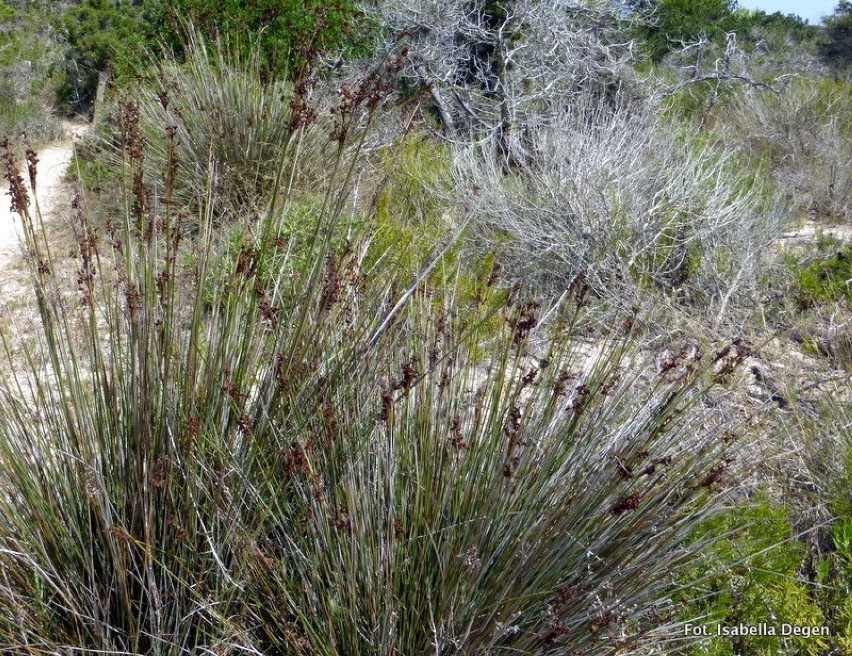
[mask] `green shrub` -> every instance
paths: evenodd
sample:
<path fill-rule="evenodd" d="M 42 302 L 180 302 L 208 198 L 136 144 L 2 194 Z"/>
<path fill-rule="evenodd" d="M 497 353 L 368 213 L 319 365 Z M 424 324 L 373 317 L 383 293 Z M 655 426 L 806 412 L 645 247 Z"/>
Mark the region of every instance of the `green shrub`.
<path fill-rule="evenodd" d="M 61 126 L 51 110 L 57 83 L 55 69 L 60 60 L 60 52 L 54 37 L 44 26 L 37 12 L 0 5 L 0 136 L 16 137 L 25 131 L 30 141 L 38 143 L 52 140 L 61 135 Z"/>
<path fill-rule="evenodd" d="M 852 19 L 852 4 L 847 0 L 839 0 L 833 15 L 823 18 L 824 30 L 818 48 L 820 56 L 826 64 L 832 67 L 836 73 L 847 73 L 852 67 Z"/>
<path fill-rule="evenodd" d="M 385 156 L 380 165 L 379 186 L 375 194 L 376 218 L 374 225 L 375 253 L 387 252 L 392 244 L 395 250 L 388 254 L 401 264 L 408 259 L 408 264 L 403 267 L 413 274 L 420 253 L 428 250 L 447 230 L 450 223 L 446 215 L 452 209 L 447 197 L 452 184 L 452 156 L 449 149 L 433 142 L 423 135 L 414 135 L 400 140 Z"/>
<path fill-rule="evenodd" d="M 731 574 L 722 580 L 715 577 L 718 609 L 722 613 L 722 593 L 729 598 L 743 589 L 743 576 L 753 584 L 751 588 L 758 599 L 764 587 L 786 591 L 783 606 L 789 607 L 793 623 L 803 625 L 815 621 L 829 629 L 830 636 L 821 636 L 813 644 L 791 641 L 771 653 L 846 653 L 852 645 L 852 564 L 850 548 L 852 533 L 852 416 L 845 378 L 839 378 L 835 384 L 827 383 L 819 396 L 801 399 L 777 427 L 777 433 L 790 447 L 768 472 L 773 497 L 784 501 L 771 503 L 765 495 L 745 510 L 735 509 L 730 524 L 712 529 L 722 531 L 732 527 L 730 558 Z M 792 612 L 803 590 L 807 595 L 808 603 L 800 603 L 798 612 Z M 771 589 L 766 595 L 768 599 L 778 599 Z"/>
<path fill-rule="evenodd" d="M 703 37 L 719 42 L 724 42 L 724 33 L 735 28 L 737 21 L 733 10 L 734 4 L 729 0 L 658 0 L 654 5 L 654 11 L 638 31 L 645 42 L 645 47 L 652 61 L 659 62 L 669 51 L 683 43 L 692 43 Z"/>
<path fill-rule="evenodd" d="M 213 2 L 209 0 L 81 0 L 50 11 L 40 7 L 41 14 L 48 14 L 68 44 L 65 60 L 64 82 L 59 91 L 60 102 L 76 110 L 87 108 L 93 100 L 99 72 L 110 71 L 120 87 L 132 85 L 140 70 L 140 61 L 147 62 L 162 56 L 164 51 L 180 59 L 197 55 L 192 48 L 185 52 L 187 31 L 195 30 L 231 43 L 235 52 L 244 57 L 254 57 L 255 72 L 265 84 L 283 76 L 291 79 L 320 52 L 349 49 L 350 53 L 366 51 L 369 31 L 353 1 L 347 0 L 334 2 L 263 0 Z"/>
<path fill-rule="evenodd" d="M 803 263 L 794 257 L 787 259 L 794 276 L 799 302 L 806 306 L 822 303 L 852 302 L 852 245 L 844 245 L 834 242 L 834 248 L 823 246 L 820 255 L 812 261 Z"/>
<path fill-rule="evenodd" d="M 814 588 L 832 583 L 826 580 L 810 582 L 803 578 L 801 571 L 806 559 L 807 546 L 797 540 L 784 507 L 772 503 L 765 495 L 751 500 L 747 505 L 732 508 L 730 512 L 708 522 L 703 529 L 708 535 L 724 537 L 699 559 L 700 564 L 692 573 L 686 584 L 686 596 L 691 600 L 684 612 L 687 618 L 701 618 L 694 623 L 707 627 L 708 638 L 690 646 L 689 653 L 719 656 L 767 656 L 781 654 L 824 654 L 832 640 L 823 636 L 782 636 L 783 626 L 818 627 L 829 626 L 815 595 Z M 717 635 L 717 627 L 762 626 L 773 627 L 777 635 L 737 636 Z"/>
<path fill-rule="evenodd" d="M 258 72 L 262 79 L 270 80 L 280 76 L 293 77 L 306 62 L 312 52 L 342 50 L 358 51 L 366 46 L 368 31 L 356 2 L 352 0 L 337 0 L 330 2 L 311 0 L 256 0 L 250 3 L 239 0 L 177 0 L 173 2 L 160 2 L 158 12 L 165 25 L 171 25 L 171 29 L 164 29 L 161 35 L 172 47 L 181 50 L 184 44 L 179 35 L 184 25 L 191 24 L 204 33 L 217 35 L 248 47 L 252 45 L 244 39 L 246 35 L 258 35 Z"/>
<path fill-rule="evenodd" d="M 140 68 L 140 62 L 147 59 L 147 53 L 157 45 L 157 33 L 156 0 L 80 0 L 54 14 L 53 22 L 68 44 L 64 59 L 64 80 L 58 91 L 58 102 L 71 111 L 87 110 L 94 100 L 99 74 L 109 72 L 122 83 L 131 82 Z"/>

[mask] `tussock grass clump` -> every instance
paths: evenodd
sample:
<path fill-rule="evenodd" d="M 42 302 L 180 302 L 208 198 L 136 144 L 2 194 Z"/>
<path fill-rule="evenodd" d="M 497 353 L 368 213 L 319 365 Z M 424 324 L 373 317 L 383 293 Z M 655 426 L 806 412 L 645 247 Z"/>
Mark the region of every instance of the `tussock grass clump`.
<path fill-rule="evenodd" d="M 62 126 L 46 104 L 37 99 L 32 99 L 20 102 L 5 95 L 1 95 L 0 100 L 0 136 L 4 135 L 14 137 L 23 133 L 34 142 L 42 143 L 51 141 L 62 136 Z M 4 93 L 1 86 L 0 88 L 0 94 Z"/>
<path fill-rule="evenodd" d="M 710 383 L 699 353 L 672 358 L 655 374 L 630 364 L 630 325 L 619 324 L 598 358 L 584 358 L 572 336 L 588 290 L 581 282 L 543 327 L 538 304 L 515 292 L 490 303 L 494 279 L 484 281 L 478 301 L 459 303 L 453 279 L 434 284 L 442 246 L 424 255 L 415 277 L 400 280 L 394 258 L 373 253 L 366 220 L 348 221 L 359 210 L 347 201 L 357 142 L 340 147 L 326 179 L 326 195 L 297 254 L 282 230 L 297 194 L 285 183 L 259 220 L 246 220 L 237 255 L 216 236 L 216 165 L 210 166 L 194 237 L 169 203 L 150 204 L 142 121 L 128 104 L 121 135 L 127 212 L 100 228 L 88 220 L 82 198 L 74 205 L 79 254 L 75 296 L 64 293 L 13 160 L 6 167 L 25 226 L 34 286 L 43 328 L 42 350 L 29 352 L 29 375 L 6 377 L 0 396 L 0 629 L 3 646 L 17 654 L 64 654 L 70 650 L 115 654 L 259 654 L 611 653 L 682 634 L 667 601 L 679 568 L 702 544 L 686 541 L 697 522 L 714 513 L 727 483 L 733 436 L 702 422 L 701 391 Z M 298 180 L 305 135 L 298 128 L 283 141 L 277 180 Z M 373 80 L 349 97 L 347 112 L 375 99 Z M 181 168 L 161 179 L 165 198 L 178 187 Z M 737 359 L 730 347 L 713 360 L 724 369 Z M 160 127 L 176 141 L 170 164 L 187 134 Z M 529 351 L 534 335 L 548 345 L 538 356 Z"/>
<path fill-rule="evenodd" d="M 302 155 L 299 168 L 287 168 L 298 173 L 294 188 L 316 192 L 331 161 L 325 156 L 327 137 L 316 121 L 317 115 L 303 116 L 293 82 L 280 78 L 265 82 L 261 80 L 257 54 L 236 55 L 237 50 L 221 43 L 211 43 L 189 29 L 183 60 L 167 58 L 160 62 L 156 74 L 146 76 L 147 80 L 132 101 L 145 145 L 145 179 L 158 201 L 173 203 L 194 213 L 202 206 L 213 206 L 218 220 L 250 212 L 256 215 L 264 211 L 273 194 L 276 176 L 282 165 L 282 158 L 293 157 L 294 151 L 288 141 L 295 127 L 303 123 L 307 125 L 299 142 Z M 110 169 L 120 161 L 121 121 L 128 108 L 122 100 L 115 107 L 111 126 L 89 157 L 95 164 L 102 159 L 110 161 Z M 169 198 L 164 198 L 164 178 L 173 179 Z M 213 192 L 212 203 L 205 195 Z"/>

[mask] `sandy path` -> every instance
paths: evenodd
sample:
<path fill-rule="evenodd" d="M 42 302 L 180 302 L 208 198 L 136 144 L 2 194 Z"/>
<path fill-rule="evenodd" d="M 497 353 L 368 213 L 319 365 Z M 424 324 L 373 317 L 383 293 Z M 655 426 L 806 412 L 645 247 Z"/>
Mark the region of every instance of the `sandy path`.
<path fill-rule="evenodd" d="M 0 194 L 0 330 L 13 353 L 17 353 L 40 334 L 38 327 L 39 319 L 33 293 L 33 288 L 24 254 L 21 238 L 21 218 L 12 212 L 7 180 L 3 179 Z M 37 199 L 42 219 L 46 226 L 61 225 L 66 221 L 69 214 L 74 193 L 74 185 L 65 181 L 65 175 L 73 157 L 74 143 L 87 131 L 88 125 L 69 122 L 63 122 L 65 138 L 37 150 Z M 24 162 L 19 163 L 31 197 L 30 214 L 35 218 L 36 202 L 32 197 Z M 29 377 L 24 367 L 24 378 Z M 12 365 L 12 369 L 18 370 L 18 366 Z"/>
<path fill-rule="evenodd" d="M 38 152 L 37 178 L 38 194 L 38 201 L 43 212 L 47 213 L 57 204 L 63 187 L 63 178 L 72 158 L 73 144 L 70 140 L 65 140 L 45 148 Z M 3 202 L 0 206 L 0 253 L 7 256 L 11 247 L 17 247 L 20 235 L 20 220 L 17 214 L 11 211 L 8 190 L 5 190 Z M 27 178 L 26 174 L 23 169 L 23 163 L 18 163 L 22 170 L 22 175 Z M 27 179 L 28 192 L 32 193 Z"/>
<path fill-rule="evenodd" d="M 797 230 L 783 233 L 780 238 L 780 243 L 783 244 L 788 240 L 795 244 L 804 245 L 815 242 L 819 233 L 841 241 L 852 241 L 852 226 L 844 225 L 823 225 L 815 223 L 814 221 L 807 220 L 802 227 Z"/>
<path fill-rule="evenodd" d="M 63 180 L 73 157 L 74 144 L 84 133 L 89 126 L 65 121 L 63 125 L 65 136 L 62 140 L 49 145 L 38 150 L 37 179 L 37 200 L 43 219 L 48 222 L 61 219 L 70 207 L 73 192 L 71 186 Z M 11 211 L 11 200 L 8 194 L 8 183 L 3 179 L 3 191 L 0 195 L 0 293 L 5 295 L 22 289 L 21 279 L 24 271 L 21 249 L 21 221 L 19 216 Z M 18 162 L 31 196 L 31 212 L 35 212 L 35 201 L 32 197 L 24 162 Z"/>

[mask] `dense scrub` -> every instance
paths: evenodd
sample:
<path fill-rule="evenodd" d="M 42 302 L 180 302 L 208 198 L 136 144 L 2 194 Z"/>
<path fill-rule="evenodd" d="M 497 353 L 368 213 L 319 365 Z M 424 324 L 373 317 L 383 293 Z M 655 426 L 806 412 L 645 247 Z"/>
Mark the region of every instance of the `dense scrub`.
<path fill-rule="evenodd" d="M 459 202 L 476 213 L 472 228 L 485 247 L 503 241 L 507 265 L 515 277 L 557 295 L 581 274 L 602 302 L 629 305 L 639 301 L 645 293 L 662 292 L 676 302 L 720 317 L 749 298 L 759 283 L 759 271 L 768 245 L 780 234 L 786 210 L 773 196 L 759 170 L 748 170 L 720 143 L 699 134 L 686 124 L 662 120 L 641 104 L 630 104 L 614 109 L 598 103 L 576 103 L 565 118 L 538 133 L 529 162 L 506 174 L 497 163 L 479 156 L 474 148 L 458 154 Z"/>
<path fill-rule="evenodd" d="M 61 60 L 60 50 L 47 39 L 43 25 L 5 4 L 0 3 L 0 136 L 15 136 L 25 131 L 31 139 L 38 142 L 52 140 L 60 134 L 59 125 L 51 110 L 58 81 L 55 71 Z"/>

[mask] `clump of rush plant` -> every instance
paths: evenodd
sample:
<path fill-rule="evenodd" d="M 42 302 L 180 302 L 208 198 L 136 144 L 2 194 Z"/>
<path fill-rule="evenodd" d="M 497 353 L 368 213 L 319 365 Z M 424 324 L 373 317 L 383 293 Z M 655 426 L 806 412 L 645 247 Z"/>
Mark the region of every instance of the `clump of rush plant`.
<path fill-rule="evenodd" d="M 43 332 L 40 344 L 6 376 L 0 394 L 0 645 L 14 654 L 370 654 L 599 654 L 671 644 L 663 639 L 679 630 L 667 602 L 678 570 L 702 544 L 686 539 L 723 496 L 732 441 L 702 422 L 701 392 L 712 382 L 697 352 L 650 374 L 629 356 L 631 317 L 617 327 L 597 357 L 586 357 L 573 336 L 585 295 L 580 287 L 547 319 L 518 289 L 495 304 L 485 288 L 475 302 L 459 303 L 453 279 L 431 275 L 453 237 L 428 252 L 414 277 L 399 280 L 393 259 L 369 252 L 374 246 L 347 193 L 365 127 L 390 90 L 401 60 L 395 60 L 348 90 L 334 119 L 337 157 L 327 173 L 325 201 L 313 216 L 299 266 L 282 227 L 293 204 L 305 123 L 293 123 L 269 210 L 246 225 L 238 254 L 220 274 L 224 248 L 214 229 L 216 195 L 211 173 L 194 236 L 170 203 L 152 204 L 139 113 L 126 102 L 121 125 L 126 214 L 100 227 L 89 221 L 84 198 L 75 201 L 74 224 L 79 243 L 79 267 L 70 285 L 58 275 L 13 157 L 4 160 L 17 209 L 22 215 Z M 169 158 L 160 179 L 167 198 L 181 173 Z M 164 140 L 184 138 L 165 124 Z"/>
<path fill-rule="evenodd" d="M 145 85 L 135 100 L 139 109 L 141 134 L 146 143 L 144 171 L 149 184 L 162 200 L 163 186 L 156 183 L 167 165 L 176 168 L 170 201 L 195 211 L 206 202 L 205 193 L 214 193 L 213 205 L 217 219 L 243 214 L 263 212 L 273 193 L 282 158 L 293 157 L 296 151 L 288 142 L 295 126 L 301 124 L 300 165 L 289 169 L 298 175 L 294 183 L 297 189 L 317 188 L 331 159 L 322 155 L 328 151 L 322 137 L 322 128 L 314 123 L 320 116 L 306 98 L 316 82 L 309 58 L 294 81 L 280 78 L 264 82 L 260 75 L 259 53 L 238 55 L 238 48 L 221 43 L 211 43 L 190 28 L 187 32 L 184 61 L 164 60 L 154 78 Z"/>

